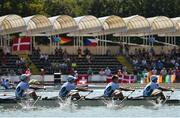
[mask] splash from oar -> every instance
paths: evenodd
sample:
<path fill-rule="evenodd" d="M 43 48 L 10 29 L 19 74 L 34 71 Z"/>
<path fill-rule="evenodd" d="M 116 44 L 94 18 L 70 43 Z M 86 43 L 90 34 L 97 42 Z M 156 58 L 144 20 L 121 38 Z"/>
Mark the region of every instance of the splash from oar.
<path fill-rule="evenodd" d="M 72 102 L 71 100 L 71 96 L 67 98 L 68 99 L 62 100 L 60 97 L 59 100 L 60 109 L 63 110 L 68 111 L 66 110 L 70 111 L 68 110 L 73 111 L 75 111 L 77 109 L 77 105 Z"/>
<path fill-rule="evenodd" d="M 37 108 L 33 106 L 32 105 L 32 101 L 30 100 L 22 100 L 19 102 L 18 103 L 21 107 L 23 110 L 27 110 Z"/>

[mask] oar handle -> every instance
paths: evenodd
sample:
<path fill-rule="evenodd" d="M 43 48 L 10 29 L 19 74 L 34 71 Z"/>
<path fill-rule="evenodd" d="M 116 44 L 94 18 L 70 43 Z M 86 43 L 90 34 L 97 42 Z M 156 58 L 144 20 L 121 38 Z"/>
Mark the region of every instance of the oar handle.
<path fill-rule="evenodd" d="M 128 99 L 128 97 L 136 90 L 132 91 L 131 91 L 129 95 L 124 98 L 120 103 L 121 105 L 123 102 L 124 101 L 127 99 Z"/>
<path fill-rule="evenodd" d="M 163 106 L 165 104 L 167 100 L 169 100 L 174 91 L 170 91 L 172 92 L 167 96 L 166 97 L 166 98 L 162 104 Z"/>
<path fill-rule="evenodd" d="M 87 94 L 84 96 L 81 97 L 85 98 L 93 92 L 94 91 L 89 91 L 88 94 Z"/>

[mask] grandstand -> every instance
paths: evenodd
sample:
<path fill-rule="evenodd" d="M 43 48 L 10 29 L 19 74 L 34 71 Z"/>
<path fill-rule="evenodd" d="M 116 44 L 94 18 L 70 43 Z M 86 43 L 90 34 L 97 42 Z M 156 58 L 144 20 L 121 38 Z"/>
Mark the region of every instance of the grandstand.
<path fill-rule="evenodd" d="M 60 15 L 48 18 L 42 15 L 35 15 L 23 18 L 20 15 L 12 15 L 0 16 L 0 46 L 2 50 L 1 58 L 1 75 L 11 73 L 19 74 L 24 72 L 27 67 L 34 70 L 33 74 L 40 74 L 40 69 L 42 68 L 46 69 L 46 74 L 52 74 L 60 71 L 52 69 L 52 63 L 60 65 L 64 63 L 68 66 L 71 66 L 73 61 L 77 67 L 73 71 L 77 70 L 79 74 L 87 74 L 88 69 L 92 68 L 94 74 L 99 74 L 99 71 L 103 68 L 109 67 L 113 74 L 119 69 L 126 71 L 130 74 L 138 74 L 133 70 L 139 70 L 138 66 L 133 64 L 133 61 L 142 61 L 140 60 L 148 61 L 147 65 L 140 69 L 141 70 L 147 68 L 151 70 L 154 68 L 152 61 L 164 61 L 163 63 L 169 63 L 168 59 L 167 61 L 161 59 L 170 56 L 174 58 L 169 58 L 173 64 L 171 66 L 166 65 L 161 68 L 166 67 L 169 71 L 169 66 L 173 70 L 179 70 L 179 47 L 180 25 L 180 17 L 174 18 L 170 18 L 163 16 L 158 16 L 150 18 L 146 18 L 142 16 L 136 15 L 125 18 L 113 15 L 99 18 L 89 15 L 73 18 L 70 16 L 64 15 Z M 162 54 L 162 49 L 159 47 L 164 47 L 164 53 L 168 52 L 162 56 L 155 56 L 154 59 L 149 59 L 147 54 L 141 58 L 141 53 L 138 53 L 138 57 L 134 46 L 141 50 L 143 49 L 148 50 L 153 49 L 156 55 Z M 55 55 L 55 50 L 60 48 L 67 49 L 68 56 L 64 59 L 63 55 L 59 56 Z M 78 49 L 84 51 L 85 47 L 89 49 L 91 53 L 91 60 L 88 60 L 83 52 L 79 55 Z M 21 49 L 22 40 L 30 41 L 24 43 L 30 46 L 27 50 Z M 47 45 L 39 45 L 38 41 L 42 36 Z M 33 54 L 33 49 L 37 49 L 40 48 L 40 54 Z M 43 61 L 40 57 L 43 54 L 48 57 L 47 61 Z M 68 67 L 66 71 L 61 70 L 63 74 L 70 74 Z M 19 60 L 23 62 L 22 67 L 18 67 Z M 71 62 L 71 65 L 66 64 L 68 57 Z M 119 60 L 117 56 L 124 56 L 123 60 Z M 24 59 L 19 55 L 25 54 L 26 59 Z M 63 45 L 69 41 L 69 45 Z M 17 42 L 14 40 L 18 35 Z M 7 52 L 7 47 L 9 56 L 6 56 Z M 27 38 L 21 39 L 21 37 L 29 37 Z M 146 53 L 151 53 L 150 51 L 146 51 Z M 110 54 L 106 54 L 108 50 Z M 158 70 L 160 68 L 154 67 Z M 135 64 L 141 64 L 140 62 Z"/>

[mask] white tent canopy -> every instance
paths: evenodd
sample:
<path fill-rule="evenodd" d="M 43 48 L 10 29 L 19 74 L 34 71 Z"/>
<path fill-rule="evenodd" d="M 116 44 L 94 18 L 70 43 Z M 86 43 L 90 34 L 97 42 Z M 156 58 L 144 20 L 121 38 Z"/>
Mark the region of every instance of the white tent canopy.
<path fill-rule="evenodd" d="M 171 19 L 167 17 L 163 16 L 156 16 L 158 17 L 147 18 L 148 22 L 149 21 L 151 28 L 151 34 L 159 34 L 170 33 L 171 31 L 171 33 L 175 31 L 175 28 L 173 23 Z"/>
<path fill-rule="evenodd" d="M 134 16 L 123 18 L 124 22 L 125 21 L 127 29 L 127 33 L 117 33 L 113 35 L 116 36 L 125 36 L 123 35 L 128 36 L 141 36 L 149 34 L 150 30 L 150 26 L 149 23 L 146 18 L 138 15 L 134 15 Z"/>
<path fill-rule="evenodd" d="M 128 33 L 145 33 L 151 31 L 149 30 L 150 26 L 149 23 L 146 18 L 143 17 L 138 15 L 135 15 L 130 17 L 124 18 L 123 19 L 126 23 L 127 25 Z"/>
<path fill-rule="evenodd" d="M 118 16 L 112 15 L 110 16 L 108 16 L 99 18 L 99 19 L 101 22 L 103 26 L 103 30 L 104 34 L 109 34 L 122 32 L 126 32 L 127 28 L 126 29 L 126 24 L 122 18 Z"/>
<path fill-rule="evenodd" d="M 172 32 L 164 34 L 164 35 L 169 36 L 180 36 L 180 17 L 175 17 L 177 18 L 171 18 L 172 21 L 175 27 L 175 32 Z"/>
<path fill-rule="evenodd" d="M 27 30 L 23 32 L 27 34 L 25 35 L 31 35 L 41 33 L 48 32 L 52 30 L 52 26 L 51 23 L 47 17 L 42 15 L 35 15 L 31 16 L 23 18 L 25 22 L 27 27 L 26 29 Z"/>
<path fill-rule="evenodd" d="M 0 35 L 4 35 L 9 34 L 16 33 L 24 31 L 26 27 L 25 24 L 25 23 L 22 17 L 17 15 L 7 15 L 0 17 Z"/>
<path fill-rule="evenodd" d="M 38 35 L 43 36 L 48 35 L 46 36 L 52 35 L 68 33 L 69 36 L 98 36 L 103 35 L 114 34 L 114 36 L 123 36 L 127 37 L 134 36 L 145 36 L 149 35 L 170 36 L 180 36 L 180 17 L 170 19 L 170 18 L 163 16 L 151 17 L 153 18 L 147 18 L 147 19 L 142 16 L 136 15 L 125 18 L 122 18 L 118 16 L 113 15 L 99 18 L 99 19 L 91 15 L 89 15 L 73 18 L 71 16 L 65 15 L 60 15 L 48 18 L 46 16 L 40 15 L 35 15 L 23 18 L 21 16 L 15 15 L 7 15 L 5 16 L 1 16 L 0 19 L 0 35 L 6 35 L 21 32 L 21 35 L 37 36 Z"/>
<path fill-rule="evenodd" d="M 57 15 L 59 16 L 50 17 L 49 19 L 51 23 L 53 26 L 53 28 L 51 32 L 53 34 L 60 34 L 69 33 L 77 30 L 78 26 L 75 20 L 71 17 L 67 15 Z"/>
<path fill-rule="evenodd" d="M 101 22 L 95 17 L 91 15 L 86 15 L 88 16 L 83 16 L 75 18 L 74 18 L 76 22 L 78 25 L 78 30 L 75 32 L 70 34 L 70 35 L 75 36 L 82 36 L 83 34 L 87 35 L 85 34 L 89 35 L 90 33 L 90 35 L 94 33 L 96 34 L 101 31 L 102 31 L 103 28 Z"/>

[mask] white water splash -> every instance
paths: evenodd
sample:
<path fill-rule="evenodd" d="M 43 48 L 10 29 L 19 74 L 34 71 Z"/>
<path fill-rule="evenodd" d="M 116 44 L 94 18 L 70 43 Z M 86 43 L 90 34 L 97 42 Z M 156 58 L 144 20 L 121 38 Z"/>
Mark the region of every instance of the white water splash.
<path fill-rule="evenodd" d="M 106 103 L 106 107 L 112 109 L 120 109 L 124 107 L 124 105 L 122 104 L 118 104 L 114 101 L 116 100 L 107 101 L 109 100 L 104 100 L 105 101 L 103 101 L 105 105 Z"/>
<path fill-rule="evenodd" d="M 155 109 L 159 109 L 163 107 L 161 106 L 165 106 L 163 104 L 163 100 L 159 98 L 155 99 L 157 100 L 148 101 L 151 105 L 152 103 L 152 107 L 150 108 Z"/>
<path fill-rule="evenodd" d="M 33 106 L 33 101 L 29 100 L 22 100 L 22 101 L 18 103 L 21 107 L 23 110 L 27 110 L 34 109 L 37 107 Z"/>
<path fill-rule="evenodd" d="M 61 101 L 59 101 L 60 108 L 61 110 L 70 111 L 76 111 L 77 107 L 77 104 L 74 104 L 71 99 L 71 97 L 69 97 L 65 100 Z"/>

